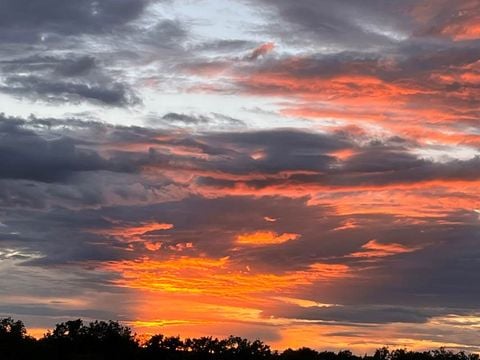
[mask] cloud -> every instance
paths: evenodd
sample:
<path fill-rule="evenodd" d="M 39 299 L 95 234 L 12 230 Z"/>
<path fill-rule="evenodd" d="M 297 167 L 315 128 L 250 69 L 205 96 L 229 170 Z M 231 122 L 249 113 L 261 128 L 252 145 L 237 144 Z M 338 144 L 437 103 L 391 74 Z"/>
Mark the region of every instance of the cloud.
<path fill-rule="evenodd" d="M 353 49 L 363 51 L 367 49 L 387 49 L 399 43 L 409 40 L 415 40 L 433 36 L 449 38 L 456 40 L 471 40 L 478 39 L 478 28 L 474 24 L 479 15 L 475 3 L 468 0 L 457 1 L 453 4 L 443 1 L 438 2 L 429 0 L 415 1 L 406 0 L 400 3 L 393 3 L 386 1 L 366 1 L 360 4 L 354 1 L 346 1 L 338 2 L 330 0 L 315 1 L 307 0 L 298 1 L 294 4 L 286 0 L 282 1 L 263 0 L 259 2 L 252 2 L 252 6 L 262 6 L 267 8 L 274 19 L 282 23 L 282 27 L 276 27 L 269 23 L 269 31 L 286 42 L 300 41 L 306 44 L 319 43 L 332 50 Z"/>
<path fill-rule="evenodd" d="M 454 3 L 442 2 L 438 4 L 432 1 L 426 0 L 417 4 L 411 9 L 411 14 L 420 26 L 420 30 L 416 31 L 418 35 L 433 35 L 452 38 L 456 41 L 461 41 L 478 39 L 480 34 L 477 24 L 480 15 L 478 7 L 476 7 L 474 2 L 466 0 L 459 1 Z"/>
<path fill-rule="evenodd" d="M 107 106 L 132 106 L 140 103 L 140 99 L 127 84 L 115 80 L 104 70 L 93 56 L 76 56 L 72 54 L 67 57 L 37 56 L 15 59 L 1 62 L 0 66 L 9 74 L 3 77 L 0 92 L 10 94 L 20 98 L 24 97 L 34 100 L 41 99 L 48 102 L 77 103 L 83 101 L 88 101 Z"/>
<path fill-rule="evenodd" d="M 2 121 L 0 131 L 2 137 L 0 163 L 3 170 L 1 174 L 1 178 L 20 179 L 27 179 L 43 181 L 52 181 L 61 180 L 67 178 L 69 174 L 81 171 L 93 171 L 108 167 L 104 159 L 94 152 L 77 150 L 73 141 L 66 138 L 48 141 L 39 136 L 32 131 L 20 128 L 19 123 L 4 118 Z"/>
<path fill-rule="evenodd" d="M 367 1 L 361 5 L 354 1 L 347 1 L 339 2 L 328 0 L 317 1 L 305 0 L 299 1 L 294 4 L 288 1 L 276 1 L 267 0 L 253 3 L 253 6 L 263 5 L 272 12 L 271 18 L 282 23 L 281 27 L 270 25 L 269 29 L 271 33 L 285 41 L 290 42 L 299 41 L 304 44 L 319 43 L 328 48 L 341 49 L 347 47 L 359 49 L 372 48 L 379 48 L 391 45 L 408 34 L 407 29 L 410 22 L 408 18 L 399 13 L 396 6 L 387 2 Z M 406 1 L 404 6 L 408 6 L 410 2 Z"/>
<path fill-rule="evenodd" d="M 394 243 L 390 244 L 386 244 L 380 243 L 375 240 L 371 240 L 362 246 L 362 251 L 354 253 L 349 256 L 360 258 L 372 258 L 378 257 L 393 256 L 399 254 L 407 253 L 421 249 L 417 247 L 411 248 L 403 245 Z"/>
<path fill-rule="evenodd" d="M 137 104 L 140 100 L 123 85 L 119 83 L 115 83 L 111 85 L 77 83 L 73 82 L 51 82 L 47 80 L 33 76 L 12 76 L 4 79 L 6 85 L 0 87 L 0 91 L 19 96 L 27 96 L 35 99 L 42 98 L 50 102 L 67 102 L 74 103 L 81 100 L 94 101 L 102 104 L 114 106 L 124 106 Z"/>
<path fill-rule="evenodd" d="M 283 128 L 263 130 L 247 128 L 210 131 L 114 125 L 75 118 L 1 118 L 2 145 L 0 200 L 1 218 L 0 245 L 9 250 L 7 260 L 13 266 L 12 277 L 2 281 L 8 290 L 37 270 L 58 280 L 51 285 L 41 280 L 44 295 L 75 269 L 75 277 L 57 291 L 67 294 L 76 286 L 79 293 L 99 289 L 108 293 L 148 293 L 154 288 L 157 298 L 147 300 L 158 305 L 158 293 L 170 301 L 187 301 L 210 306 L 218 306 L 218 300 L 234 292 L 249 315 L 248 321 L 259 321 L 258 313 L 289 321 L 336 322 L 344 325 L 410 323 L 427 325 L 431 319 L 451 314 L 465 314 L 475 308 L 477 274 L 475 258 L 478 235 L 477 193 L 478 181 L 478 159 L 437 161 L 420 156 L 414 151 L 419 143 L 396 136 L 370 138 L 367 132 L 349 127 L 315 130 Z M 314 302 L 338 304 L 334 307 L 284 307 L 270 295 L 295 296 Z M 222 118 L 220 114 L 171 113 L 165 119 L 192 123 Z M 95 71 L 96 61 L 81 60 L 78 65 L 67 66 L 73 78 Z M 148 307 L 137 298 L 119 300 L 122 311 Z M 222 315 L 233 314 L 244 322 L 237 304 L 223 304 Z M 97 303 L 60 310 L 58 317 L 97 307 Z M 17 311 L 43 312 L 43 308 Z M 54 314 L 45 308 L 46 317 Z M 144 318 L 156 319 L 152 313 Z"/>
<path fill-rule="evenodd" d="M 54 317 L 83 317 L 97 319 L 104 319 L 106 320 L 118 317 L 115 312 L 91 309 L 59 309 L 57 308 L 59 304 L 51 304 L 51 306 L 41 306 L 34 304 L 22 305 L 0 306 L 0 313 L 7 314 L 14 314 L 18 316 L 31 316 Z"/>
<path fill-rule="evenodd" d="M 211 113 L 209 116 L 196 114 L 172 113 L 167 113 L 159 119 L 153 116 L 150 117 L 148 123 L 152 125 L 156 125 L 164 123 L 167 125 L 181 124 L 189 126 L 189 125 L 198 126 L 224 126 L 228 127 L 229 126 L 244 127 L 245 125 L 244 121 L 227 116 L 217 113 Z"/>
<path fill-rule="evenodd" d="M 452 160 L 441 162 L 420 158 L 413 153 L 409 144 L 394 138 L 384 142 L 377 141 L 364 144 L 353 141 L 349 135 L 341 132 L 325 133 L 310 133 L 289 129 L 204 133 L 193 135 L 182 133 L 171 134 L 169 130 L 112 126 L 96 123 L 80 122 L 74 119 L 64 122 L 36 119 L 26 122 L 21 120 L 4 118 L 2 124 L 5 170 L 1 176 L 5 179 L 27 179 L 48 182 L 65 182 L 86 181 L 85 174 L 90 173 L 90 177 L 100 176 L 100 172 L 110 172 L 123 173 L 126 181 L 128 176 L 137 176 L 144 185 L 153 186 L 148 178 L 150 173 L 162 172 L 165 186 L 174 185 L 205 194 L 215 191 L 227 193 L 233 189 L 243 189 L 244 193 L 253 195 L 257 191 L 291 190 L 299 196 L 309 195 L 312 190 L 331 189 L 350 191 L 379 187 L 383 192 L 400 187 L 413 190 L 426 183 L 447 185 L 461 182 L 474 185 L 479 179 L 477 168 L 478 156 L 467 160 Z M 341 151 L 349 151 L 349 156 L 336 156 Z M 186 175 L 189 181 L 181 180 Z"/>
<path fill-rule="evenodd" d="M 254 46 L 254 42 L 252 41 L 241 39 L 221 39 L 217 40 L 213 40 L 206 42 L 202 43 L 195 48 L 195 50 L 208 51 L 213 51 L 216 53 L 221 52 L 229 53 L 235 51 L 244 51 L 249 49 Z"/>
<path fill-rule="evenodd" d="M 72 3 L 67 3 L 57 0 L 51 0 L 47 3 L 41 3 L 31 0 L 14 1 L 8 0 L 1 3 L 0 8 L 1 18 L 0 25 L 4 37 L 16 35 L 15 43 L 26 41 L 31 42 L 40 41 L 40 36 L 50 34 L 67 35 L 105 33 L 136 19 L 148 5 L 148 1 L 140 0 L 129 0 L 113 1 L 107 0 L 95 1 L 91 0 Z"/>
<path fill-rule="evenodd" d="M 86 55 L 88 56 L 84 56 L 77 58 L 71 59 L 67 59 L 62 63 L 60 63 L 56 70 L 61 75 L 70 77 L 75 76 L 80 76 L 88 73 L 96 67 L 96 61 L 94 57 Z"/>
<path fill-rule="evenodd" d="M 289 318 L 303 320 L 331 322 L 349 323 L 372 324 L 405 323 L 425 323 L 431 318 L 447 314 L 452 310 L 439 308 L 423 308 L 370 305 L 346 305 L 316 306 L 304 307 L 292 305 L 288 305 L 283 308 L 277 309 L 275 313 L 264 312 L 263 316 L 272 316 Z"/>
<path fill-rule="evenodd" d="M 19 120 L 3 117 L 0 122 L 0 134 L 2 138 L 1 148 L 0 165 L 3 169 L 0 178 L 7 179 L 25 179 L 46 182 L 67 181 L 72 176 L 81 172 L 112 171 L 132 171 L 130 164 L 118 162 L 114 159 L 108 160 L 100 156 L 94 149 L 82 148 L 81 141 L 64 136 L 60 136 L 55 139 L 47 139 L 38 134 L 33 130 L 28 128 L 28 123 Z"/>
<path fill-rule="evenodd" d="M 253 233 L 239 234 L 236 240 L 237 244 L 242 245 L 260 246 L 281 244 L 290 241 L 298 239 L 300 235 L 298 234 L 287 233 L 279 234 L 269 231 L 258 231 Z"/>
<path fill-rule="evenodd" d="M 274 50 L 275 44 L 271 42 L 269 42 L 261 45 L 255 49 L 254 50 L 248 58 L 250 60 L 257 60 L 259 57 L 264 56 Z"/>

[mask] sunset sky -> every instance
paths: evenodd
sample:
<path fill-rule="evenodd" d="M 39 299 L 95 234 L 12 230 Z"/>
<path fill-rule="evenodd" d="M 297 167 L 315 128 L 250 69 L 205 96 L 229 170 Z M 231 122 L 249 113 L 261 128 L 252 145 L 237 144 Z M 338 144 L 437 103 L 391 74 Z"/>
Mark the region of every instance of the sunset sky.
<path fill-rule="evenodd" d="M 0 315 L 23 320 L 36 337 L 59 322 L 77 318 L 121 321 L 140 334 L 239 336 L 263 340 L 276 349 L 304 346 L 332 350 L 349 349 L 362 355 L 386 344 L 392 348 L 429 349 L 443 347 L 480 352 L 480 0 L 0 0 Z"/>

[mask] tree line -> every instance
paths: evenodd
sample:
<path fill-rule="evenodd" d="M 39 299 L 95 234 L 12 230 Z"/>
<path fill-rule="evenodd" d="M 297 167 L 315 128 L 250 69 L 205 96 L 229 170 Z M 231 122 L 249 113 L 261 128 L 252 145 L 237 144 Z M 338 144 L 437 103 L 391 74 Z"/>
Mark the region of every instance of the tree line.
<path fill-rule="evenodd" d="M 130 328 L 115 321 L 96 321 L 86 324 L 80 319 L 59 323 L 39 340 L 27 335 L 27 330 L 23 322 L 9 317 L 0 319 L 0 359 L 5 360 L 47 360 L 173 360 L 255 360 L 259 359 L 272 360 L 480 360 L 478 355 L 449 351 L 442 348 L 433 351 L 415 352 L 403 349 L 391 350 L 384 348 L 379 349 L 372 355 L 358 356 L 347 350 L 336 352 L 325 351 L 321 352 L 305 347 L 298 349 L 288 349 L 281 352 L 271 350 L 270 346 L 259 340 L 252 341 L 239 337 L 231 336 L 225 339 L 206 337 L 181 339 L 177 336 L 152 335 L 148 340 L 141 342 Z"/>

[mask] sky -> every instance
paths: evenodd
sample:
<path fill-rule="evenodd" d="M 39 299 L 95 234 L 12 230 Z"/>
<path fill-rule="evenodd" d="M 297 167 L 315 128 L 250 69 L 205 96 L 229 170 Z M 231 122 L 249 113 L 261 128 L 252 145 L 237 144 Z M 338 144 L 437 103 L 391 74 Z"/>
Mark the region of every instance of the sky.
<path fill-rule="evenodd" d="M 146 336 L 156 333 L 186 337 L 210 335 L 220 337 L 232 334 L 265 341 L 275 349 L 304 346 L 332 350 L 349 349 L 360 355 L 385 345 L 419 350 L 446 347 L 479 353 L 480 313 L 480 4 L 478 0 L 45 0 L 0 0 L 0 315 L 23 319 L 32 335 L 39 336 L 59 322 L 77 318 L 120 321 Z"/>

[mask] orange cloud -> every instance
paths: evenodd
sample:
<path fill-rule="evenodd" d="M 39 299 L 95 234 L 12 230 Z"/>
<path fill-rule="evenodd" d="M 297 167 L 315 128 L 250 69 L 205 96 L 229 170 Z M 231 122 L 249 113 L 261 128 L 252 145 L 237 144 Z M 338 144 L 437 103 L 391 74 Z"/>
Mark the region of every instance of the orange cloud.
<path fill-rule="evenodd" d="M 163 261 L 146 258 L 130 261 L 110 262 L 101 266 L 105 269 L 120 274 L 121 278 L 114 282 L 118 285 L 130 288 L 181 294 L 198 294 L 241 298 L 247 296 L 265 293 L 278 293 L 301 286 L 306 286 L 317 281 L 331 281 L 352 276 L 348 266 L 340 264 L 331 264 L 315 263 L 309 266 L 305 270 L 289 271 L 281 274 L 250 271 L 243 266 L 231 261 L 229 257 L 218 258 L 192 257 L 172 257 Z"/>
<path fill-rule="evenodd" d="M 446 36 L 451 38 L 456 41 L 473 40 L 480 38 L 480 12 L 477 0 L 461 0 L 453 1 L 443 0 L 431 1 L 421 1 L 412 9 L 411 13 L 421 27 L 420 35 L 427 34 Z"/>
<path fill-rule="evenodd" d="M 144 245 L 147 250 L 152 251 L 156 251 L 160 250 L 163 245 L 163 244 L 158 242 L 156 243 L 147 241 Z"/>
<path fill-rule="evenodd" d="M 247 183 L 239 181 L 232 187 L 210 186 L 203 186 L 195 190 L 210 198 L 215 198 L 227 195 L 232 196 L 276 196 L 280 195 L 293 198 L 310 197 L 309 204 L 327 206 L 341 216 L 352 216 L 360 214 L 386 214 L 396 216 L 400 219 L 411 218 L 413 222 L 423 218 L 429 221 L 437 221 L 453 212 L 480 208 L 480 196 L 478 192 L 480 181 L 476 180 L 439 180 L 419 181 L 408 183 L 385 184 L 381 185 L 355 184 L 342 186 L 338 185 L 324 185 L 316 183 L 292 183 L 286 179 L 283 183 L 267 185 L 263 187 L 250 187 Z"/>
<path fill-rule="evenodd" d="M 269 322 L 276 324 L 290 322 L 290 320 L 270 319 L 262 317 L 262 308 L 273 305 L 278 302 L 278 297 L 291 297 L 298 291 L 313 284 L 323 283 L 327 285 L 331 283 L 355 276 L 347 265 L 335 264 L 315 263 L 302 269 L 288 271 L 279 273 L 271 272 L 256 272 L 248 266 L 233 261 L 228 257 L 218 258 L 174 256 L 164 260 L 157 260 L 145 257 L 140 259 L 110 262 L 99 265 L 101 269 L 118 274 L 119 278 L 113 282 L 117 286 L 131 290 L 131 300 L 133 317 L 131 324 L 138 330 L 145 333 L 159 332 L 176 334 L 180 333 L 184 336 L 214 335 L 219 331 L 219 336 L 224 336 L 226 329 L 218 328 L 228 323 L 229 331 L 243 323 L 250 328 L 256 324 Z"/>
<path fill-rule="evenodd" d="M 278 234 L 272 231 L 257 231 L 257 232 L 238 235 L 236 239 L 236 243 L 242 245 L 262 246 L 265 245 L 275 245 L 284 243 L 293 240 L 297 240 L 300 236 L 300 234 L 290 233 L 286 233 Z"/>
<path fill-rule="evenodd" d="M 319 282 L 327 284 L 354 276 L 347 265 L 315 263 L 300 270 L 294 270 L 281 273 L 265 272 L 256 272 L 243 265 L 235 263 L 227 257 L 217 258 L 174 256 L 163 261 L 146 258 L 130 261 L 109 262 L 101 265 L 102 269 L 118 274 L 120 278 L 112 283 L 118 286 L 131 290 L 131 299 L 133 319 L 131 323 L 135 329 L 144 333 L 180 333 L 185 336 L 197 336 L 205 334 L 223 336 L 243 323 L 250 328 L 256 324 L 270 322 L 280 323 L 286 321 L 265 319 L 262 315 L 262 308 L 278 302 L 275 297 L 291 297 L 295 292 Z M 225 324 L 230 324 L 228 331 L 222 328 Z"/>
<path fill-rule="evenodd" d="M 169 230 L 174 228 L 174 224 L 164 223 L 150 222 L 146 222 L 136 226 L 118 226 L 110 228 L 98 230 L 90 230 L 90 232 L 103 235 L 114 236 L 125 239 L 129 241 L 142 241 L 142 238 L 148 235 L 153 232 L 165 230 Z"/>
<path fill-rule="evenodd" d="M 261 56 L 264 56 L 269 53 L 275 48 L 275 44 L 272 42 L 269 42 L 265 43 L 256 48 L 249 57 L 250 60 L 255 60 Z"/>
<path fill-rule="evenodd" d="M 364 258 L 371 258 L 386 257 L 395 255 L 399 254 L 412 252 L 420 249 L 420 247 L 409 247 L 396 243 L 387 243 L 389 244 L 379 243 L 376 239 L 371 240 L 362 246 L 362 251 L 350 254 L 351 257 Z"/>
<path fill-rule="evenodd" d="M 333 229 L 334 231 L 345 230 L 353 229 L 358 227 L 359 226 L 357 222 L 351 219 L 348 219 L 348 220 L 344 222 L 342 226 L 337 227 Z"/>

